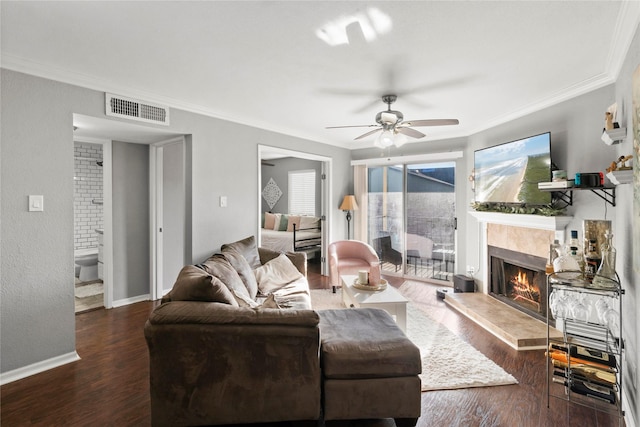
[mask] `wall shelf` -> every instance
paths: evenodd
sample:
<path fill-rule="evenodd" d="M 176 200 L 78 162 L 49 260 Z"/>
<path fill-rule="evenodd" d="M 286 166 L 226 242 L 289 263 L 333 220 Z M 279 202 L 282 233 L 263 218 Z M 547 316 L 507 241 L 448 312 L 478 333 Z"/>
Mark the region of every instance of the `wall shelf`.
<path fill-rule="evenodd" d="M 596 187 L 590 188 L 578 187 L 574 187 L 566 189 L 538 189 L 541 191 L 555 193 L 551 196 L 557 200 L 561 201 L 567 205 L 565 206 L 571 206 L 573 203 L 573 191 L 581 191 L 588 190 L 590 191 L 612 206 L 616 207 L 615 198 L 616 200 L 615 190 L 615 186 L 606 186 L 602 187 Z"/>
<path fill-rule="evenodd" d="M 610 145 L 618 144 L 624 141 L 626 137 L 627 132 L 625 127 L 621 128 L 616 128 L 609 130 L 604 130 L 601 139 L 605 144 Z"/>
<path fill-rule="evenodd" d="M 633 180 L 633 169 L 629 169 L 625 170 L 618 170 L 612 171 L 606 174 L 606 176 L 612 184 L 617 185 L 631 183 Z"/>

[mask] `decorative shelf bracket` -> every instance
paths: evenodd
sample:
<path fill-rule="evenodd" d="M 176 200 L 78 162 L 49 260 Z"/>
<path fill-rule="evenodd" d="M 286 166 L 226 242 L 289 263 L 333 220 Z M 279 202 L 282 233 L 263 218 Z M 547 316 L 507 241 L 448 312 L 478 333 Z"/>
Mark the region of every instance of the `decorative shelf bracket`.
<path fill-rule="evenodd" d="M 607 186 L 602 188 L 595 188 L 591 189 L 591 191 L 606 202 L 615 207 L 616 205 L 615 198 L 616 200 L 615 191 L 615 187 L 608 188 Z"/>
<path fill-rule="evenodd" d="M 616 202 L 615 187 L 602 187 L 588 188 L 575 187 L 566 190 L 548 189 L 541 189 L 540 191 L 552 192 L 552 195 L 555 201 L 560 201 L 566 204 L 564 206 L 572 206 L 573 202 L 573 191 L 578 190 L 589 190 L 607 203 L 614 207 L 616 206 Z"/>

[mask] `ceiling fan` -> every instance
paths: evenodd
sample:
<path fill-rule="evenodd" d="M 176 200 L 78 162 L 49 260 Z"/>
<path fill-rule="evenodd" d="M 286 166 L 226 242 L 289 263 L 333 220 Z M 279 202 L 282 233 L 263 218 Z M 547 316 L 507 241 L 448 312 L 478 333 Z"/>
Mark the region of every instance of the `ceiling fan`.
<path fill-rule="evenodd" d="M 376 127 L 377 129 L 367 132 L 355 138 L 354 140 L 359 140 L 379 132 L 382 132 L 376 140 L 375 145 L 381 148 L 386 148 L 392 145 L 399 147 L 406 142 L 406 136 L 414 138 L 421 138 L 427 136 L 421 132 L 412 128 L 417 127 L 455 125 L 459 124 L 458 119 L 431 119 L 404 121 L 404 117 L 402 113 L 391 109 L 391 104 L 396 101 L 397 96 L 392 94 L 382 96 L 382 101 L 388 105 L 387 110 L 377 113 L 376 118 L 377 125 L 330 126 L 326 129 L 358 127 Z"/>

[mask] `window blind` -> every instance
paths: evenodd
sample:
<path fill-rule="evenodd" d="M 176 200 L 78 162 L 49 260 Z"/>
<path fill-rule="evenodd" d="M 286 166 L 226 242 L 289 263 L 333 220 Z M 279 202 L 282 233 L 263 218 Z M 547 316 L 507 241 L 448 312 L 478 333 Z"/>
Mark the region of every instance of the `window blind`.
<path fill-rule="evenodd" d="M 288 213 L 294 215 L 303 215 L 316 216 L 316 170 L 301 170 L 299 171 L 289 171 L 288 178 Z"/>

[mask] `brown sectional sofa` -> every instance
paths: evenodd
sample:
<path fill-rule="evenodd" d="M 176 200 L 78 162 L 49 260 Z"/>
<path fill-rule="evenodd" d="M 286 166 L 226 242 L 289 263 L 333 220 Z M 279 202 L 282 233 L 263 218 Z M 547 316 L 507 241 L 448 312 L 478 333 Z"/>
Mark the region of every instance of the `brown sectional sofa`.
<path fill-rule="evenodd" d="M 150 386 L 152 426 L 213 425 L 289 421 L 320 420 L 323 416 L 323 392 L 328 386 L 320 364 L 330 359 L 321 355 L 321 333 L 322 315 L 312 309 L 306 273 L 306 255 L 302 253 L 280 253 L 256 247 L 255 238 L 251 237 L 222 247 L 220 254 L 214 255 L 198 266 L 184 266 L 173 288 L 151 314 L 144 328 L 150 359 Z M 399 412 L 395 402 L 387 411 L 384 402 L 376 403 L 367 398 L 349 413 L 337 412 L 329 419 L 396 417 L 405 418 L 403 424 L 414 424 L 420 413 L 418 380 L 417 396 L 412 396 L 400 406 L 407 409 Z M 365 308 L 372 311 L 365 316 L 380 317 L 397 339 L 409 341 L 385 311 Z M 390 382 L 370 378 L 369 390 L 380 389 L 381 396 L 385 396 Z M 342 358 L 353 346 L 346 342 L 335 347 L 335 357 Z M 342 316 L 345 325 L 352 319 L 366 331 L 368 322 L 349 315 Z M 361 382 L 362 375 L 357 374 L 355 380 L 342 386 L 341 394 Z M 416 392 L 414 385 L 419 371 L 407 382 L 409 395 Z M 387 359 L 376 361 L 375 351 L 367 362 L 373 366 Z M 359 357 L 351 354 L 349 363 L 358 363 Z M 343 398 L 336 394 L 329 401 L 340 402 Z M 369 416 L 371 407 L 378 408 L 374 416 Z M 420 357 L 409 351 L 407 358 Z M 357 348 L 368 348 L 366 342 Z M 373 330 L 365 339 L 375 335 Z M 394 391 L 405 390 L 404 385 Z"/>

